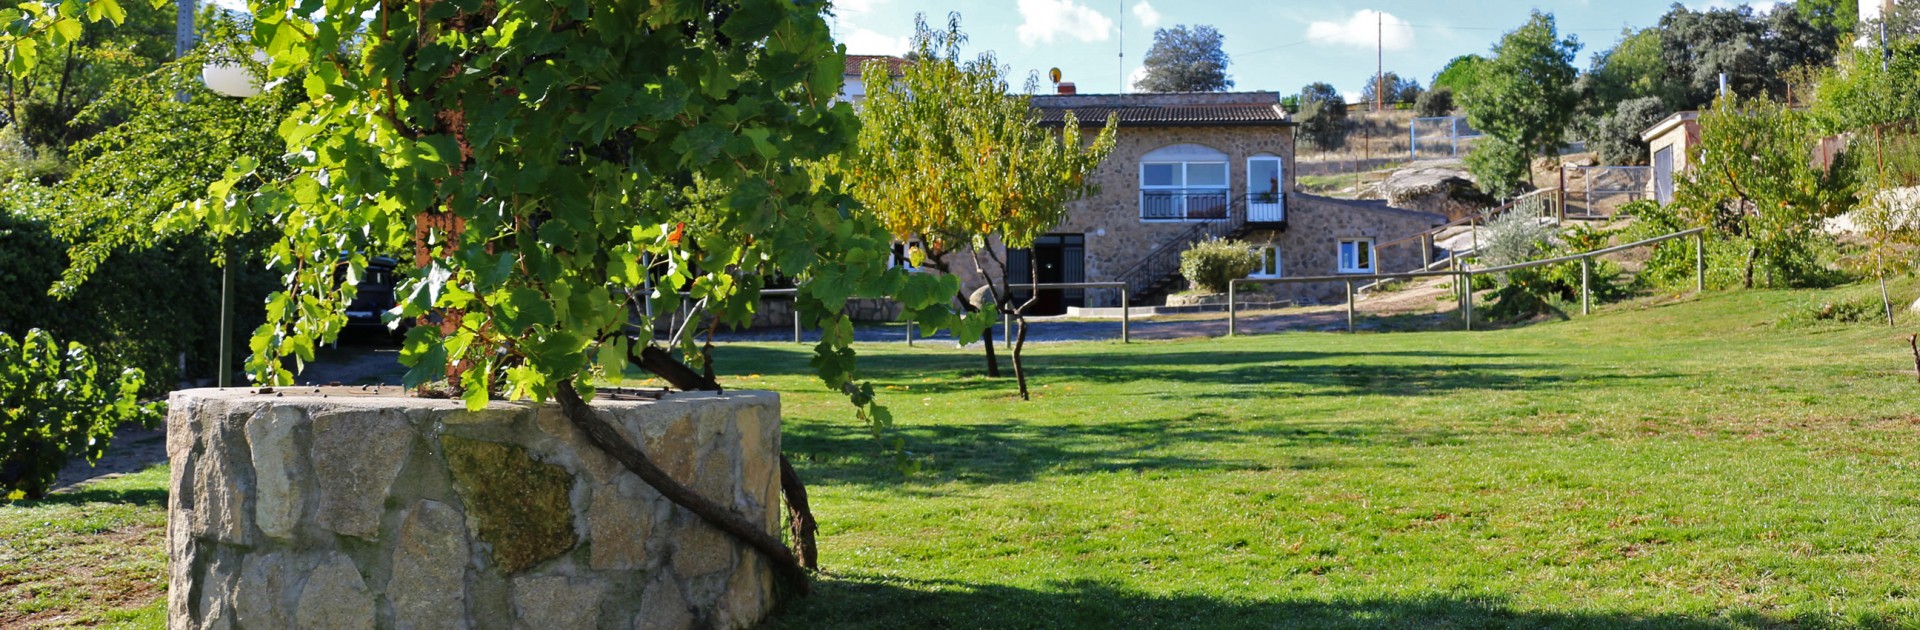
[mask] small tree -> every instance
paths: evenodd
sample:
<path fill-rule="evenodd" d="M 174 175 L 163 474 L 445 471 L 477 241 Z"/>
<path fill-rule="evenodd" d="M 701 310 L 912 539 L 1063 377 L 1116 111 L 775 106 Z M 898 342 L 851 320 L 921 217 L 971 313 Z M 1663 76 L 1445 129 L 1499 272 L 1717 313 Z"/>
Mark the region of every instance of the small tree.
<path fill-rule="evenodd" d="M 1027 329 L 1023 314 L 1031 302 L 1015 303 L 1009 288 L 1019 279 L 1003 277 L 996 283 L 988 268 L 1007 268 L 996 243 L 1012 249 L 1026 248 L 1065 218 L 1065 205 L 1094 191 L 1087 179 L 1113 147 L 1117 122 L 1112 119 L 1087 142 L 1071 112 L 1058 135 L 1039 126 L 1026 96 L 1008 96 L 1006 72 L 989 53 L 970 61 L 961 59 L 960 48 L 965 40 L 955 13 L 944 31 L 934 31 L 917 17 L 913 64 L 895 81 L 877 63 L 865 69 L 867 91 L 857 148 L 843 163 L 852 190 L 896 239 L 926 244 L 925 256 L 937 269 L 950 270 L 948 255 L 964 252 L 991 299 L 983 324 L 999 313 L 1013 318 L 1018 328 L 1011 355 L 1021 397 L 1029 397 L 1021 356 Z M 1030 78 L 1028 92 L 1038 84 Z"/>
<path fill-rule="evenodd" d="M 1464 97 L 1465 108 L 1473 125 L 1493 137 L 1515 146 L 1524 155 L 1549 155 L 1562 145 L 1562 136 L 1573 116 L 1578 97 L 1572 88 L 1577 74 L 1571 63 L 1580 46 L 1576 38 L 1560 39 L 1553 15 L 1535 11 L 1525 25 L 1505 35 L 1494 49 L 1497 56 L 1477 71 L 1478 82 Z"/>
<path fill-rule="evenodd" d="M 1147 92 L 1211 92 L 1231 89 L 1235 82 L 1226 74 L 1230 59 L 1223 49 L 1223 36 L 1211 25 L 1198 25 L 1190 29 L 1185 25 L 1156 29 L 1154 41 L 1144 60 L 1145 75 L 1133 86 L 1137 90 Z"/>
<path fill-rule="evenodd" d="M 1368 103 L 1373 103 L 1379 86 L 1385 85 L 1385 102 L 1390 106 L 1394 104 L 1415 102 L 1425 90 L 1421 86 L 1417 80 L 1402 78 L 1397 73 L 1389 71 L 1381 75 L 1369 75 L 1363 84 L 1362 100 Z"/>
<path fill-rule="evenodd" d="M 1332 85 L 1322 82 L 1317 82 L 1304 86 L 1299 96 L 1300 112 L 1297 118 L 1299 136 L 1310 146 L 1322 151 L 1336 150 L 1344 146 L 1348 129 L 1348 112 L 1344 98 Z"/>
<path fill-rule="evenodd" d="M 1488 137 L 1477 142 L 1473 150 L 1463 159 L 1479 188 L 1498 199 L 1511 198 L 1524 188 L 1529 170 L 1529 157 L 1521 146 L 1499 137 Z"/>
<path fill-rule="evenodd" d="M 1416 102 L 1416 110 L 1419 116 L 1426 117 L 1439 117 L 1451 115 L 1454 108 L 1454 94 L 1452 88 L 1438 87 L 1421 93 Z"/>
<path fill-rule="evenodd" d="M 1874 277 L 1879 285 L 1885 317 L 1889 325 L 1894 325 L 1894 310 L 1886 282 L 1887 276 L 1910 274 L 1920 259 L 1920 188 L 1890 188 L 1876 191 L 1866 202 L 1852 213 L 1853 223 L 1859 231 L 1864 247 L 1843 259 L 1844 264 Z"/>
<path fill-rule="evenodd" d="M 1601 118 L 1593 137 L 1589 139 L 1589 148 L 1593 149 L 1602 165 L 1645 165 L 1648 160 L 1648 144 L 1640 139 L 1641 133 L 1667 116 L 1668 111 L 1664 103 L 1658 97 L 1642 97 L 1621 102 L 1615 111 Z"/>
<path fill-rule="evenodd" d="M 1479 74 L 1490 60 L 1480 55 L 1468 54 L 1456 57 L 1448 62 L 1434 77 L 1430 84 L 1431 89 L 1446 88 L 1453 91 L 1457 98 L 1462 96 L 1479 82 Z"/>
<path fill-rule="evenodd" d="M 1678 183 L 1675 200 L 1692 224 L 1709 227 L 1724 236 L 1744 240 L 1747 250 L 1742 276 L 1744 287 L 1753 287 L 1755 265 L 1762 264 L 1793 274 L 1808 272 L 1806 250 L 1823 222 L 1848 208 L 1853 191 L 1851 170 L 1843 165 L 1829 168 L 1814 165 L 1811 160 L 1815 139 L 1808 116 L 1777 103 L 1729 96 L 1720 99 L 1700 117 L 1701 141 L 1689 149 L 1688 163 L 1694 165 Z"/>
<path fill-rule="evenodd" d="M 63 347 L 48 333 L 34 328 L 18 340 L 0 330 L 0 499 L 43 499 L 63 466 L 70 457 L 82 457 L 91 464 L 104 454 L 116 426 L 125 422 L 153 422 L 157 417 L 156 406 L 138 404 L 137 395 L 144 378 L 138 369 L 127 369 L 115 375 L 96 362 L 85 347 L 72 342 Z"/>

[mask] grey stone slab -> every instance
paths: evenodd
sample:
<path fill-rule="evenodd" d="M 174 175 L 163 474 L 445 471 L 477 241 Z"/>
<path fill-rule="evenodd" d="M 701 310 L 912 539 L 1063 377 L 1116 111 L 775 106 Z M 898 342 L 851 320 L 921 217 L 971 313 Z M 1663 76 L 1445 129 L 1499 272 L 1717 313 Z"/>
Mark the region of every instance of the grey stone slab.
<path fill-rule="evenodd" d="M 513 582 L 513 598 L 518 620 L 516 627 L 544 630 L 590 630 L 598 626 L 601 601 L 607 590 L 606 584 L 595 579 L 554 575 L 516 578 Z"/>
<path fill-rule="evenodd" d="M 470 552 L 463 515 L 451 506 L 436 501 L 422 500 L 414 503 L 400 527 L 391 562 L 391 576 L 385 590 L 393 611 L 395 627 L 400 630 L 461 630 L 468 627 L 465 616 L 465 577 Z"/>
<path fill-rule="evenodd" d="M 285 539 L 291 538 L 306 501 L 300 481 L 309 477 L 306 462 L 295 441 L 295 430 L 306 419 L 298 407 L 274 406 L 263 408 L 247 423 L 245 430 L 256 480 L 255 507 L 256 522 L 262 532 L 271 537 Z"/>
<path fill-rule="evenodd" d="M 317 521 L 323 526 L 338 533 L 372 540 L 377 537 L 381 514 L 390 488 L 412 446 L 414 432 L 400 410 L 365 410 L 337 409 L 314 414 L 312 421 L 313 441 L 311 456 L 313 476 L 318 496 Z"/>
<path fill-rule="evenodd" d="M 375 625 L 375 603 L 359 571 L 351 560 L 342 554 L 335 553 L 325 560 L 311 573 L 301 591 L 294 617 L 294 627 L 300 630 L 347 630 L 372 629 Z"/>

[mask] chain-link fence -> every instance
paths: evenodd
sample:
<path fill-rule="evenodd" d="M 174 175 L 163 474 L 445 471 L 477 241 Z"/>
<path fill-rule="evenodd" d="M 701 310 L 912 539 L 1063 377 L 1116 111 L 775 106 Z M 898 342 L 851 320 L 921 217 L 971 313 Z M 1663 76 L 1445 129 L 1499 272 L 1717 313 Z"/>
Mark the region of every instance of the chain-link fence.
<path fill-rule="evenodd" d="M 1652 198 L 1654 193 L 1654 168 L 1647 166 L 1568 166 L 1563 168 L 1566 216 L 1578 218 L 1602 218 L 1614 216 L 1622 205 L 1635 201 Z"/>
<path fill-rule="evenodd" d="M 1412 160 L 1458 158 L 1468 153 L 1482 136 L 1480 131 L 1473 128 L 1463 116 L 1413 118 L 1408 125 L 1408 158 Z"/>

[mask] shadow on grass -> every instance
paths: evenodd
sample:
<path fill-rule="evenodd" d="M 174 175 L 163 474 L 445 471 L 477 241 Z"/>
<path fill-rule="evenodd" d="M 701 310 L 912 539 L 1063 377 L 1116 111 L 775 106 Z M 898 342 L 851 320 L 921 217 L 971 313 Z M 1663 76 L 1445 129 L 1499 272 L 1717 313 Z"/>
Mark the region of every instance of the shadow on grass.
<path fill-rule="evenodd" d="M 887 461 L 866 429 L 844 423 L 820 422 L 789 423 L 784 429 L 783 448 L 802 467 L 801 474 L 810 483 L 879 485 L 893 491 L 914 492 L 907 484 L 957 481 L 978 484 L 1021 483 L 1046 475 L 1070 475 L 1106 472 L 1266 471 L 1277 467 L 1299 470 L 1346 468 L 1363 465 L 1357 462 L 1285 457 L 1262 459 L 1198 457 L 1179 454 L 1184 445 L 1257 444 L 1262 450 L 1295 447 L 1432 445 L 1450 443 L 1454 438 L 1436 430 L 1389 431 L 1385 424 L 1240 422 L 1203 410 L 1180 418 L 1064 425 L 1041 425 L 1010 421 L 896 427 L 895 433 L 904 439 L 910 458 L 921 466 L 920 474 L 909 479 Z M 1394 463 L 1368 460 L 1365 466 L 1390 466 Z"/>
<path fill-rule="evenodd" d="M 31 500 L 22 500 L 0 504 L 10 507 L 28 508 L 55 505 L 66 505 L 75 506 L 98 503 L 118 504 L 143 507 L 165 507 L 168 496 L 167 490 L 152 488 L 139 488 L 126 490 L 83 487 L 69 491 L 50 494 L 45 499 Z"/>
<path fill-rule="evenodd" d="M 820 582 L 815 596 L 793 602 L 767 625 L 773 628 L 1224 628 L 1620 628 L 1634 630 L 1671 629 L 1697 630 L 1780 625 L 1780 621 L 1757 616 L 1720 620 L 1664 615 L 1515 610 L 1498 598 L 1437 595 L 1417 598 L 1334 601 L 1237 601 L 1198 596 L 1161 596 L 1138 593 L 1093 581 L 1058 582 L 1042 590 L 946 581 L 918 581 L 854 575 Z"/>

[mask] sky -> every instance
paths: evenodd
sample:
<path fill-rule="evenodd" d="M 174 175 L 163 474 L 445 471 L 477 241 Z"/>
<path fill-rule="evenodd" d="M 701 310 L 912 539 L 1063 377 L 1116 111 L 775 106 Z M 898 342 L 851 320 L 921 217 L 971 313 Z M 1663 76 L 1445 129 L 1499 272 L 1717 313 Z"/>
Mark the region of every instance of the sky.
<path fill-rule="evenodd" d="M 1268 90 L 1290 94 L 1315 81 L 1325 81 L 1354 98 L 1375 73 L 1377 48 L 1382 49 L 1384 69 L 1425 84 L 1453 57 L 1471 53 L 1486 54 L 1502 34 L 1524 24 L 1532 8 L 1554 14 L 1563 35 L 1575 35 L 1583 45 L 1576 64 L 1584 69 L 1592 54 L 1612 47 L 1624 29 L 1654 26 L 1675 0 L 1163 0 L 836 0 L 833 20 L 836 39 L 847 45 L 849 54 L 904 54 L 916 13 L 925 13 L 932 24 L 943 27 L 949 12 L 959 11 L 969 55 L 989 50 L 1013 71 L 1014 85 L 1020 85 L 1029 72 L 1058 67 L 1082 94 L 1123 92 L 1123 77 L 1137 77 L 1155 29 L 1182 25 L 1212 25 L 1222 33 L 1235 91 Z M 1697 10 L 1744 4 L 1733 0 L 1685 0 L 1681 3 Z M 1769 10 L 1776 2 L 1751 2 L 1757 10 Z"/>

